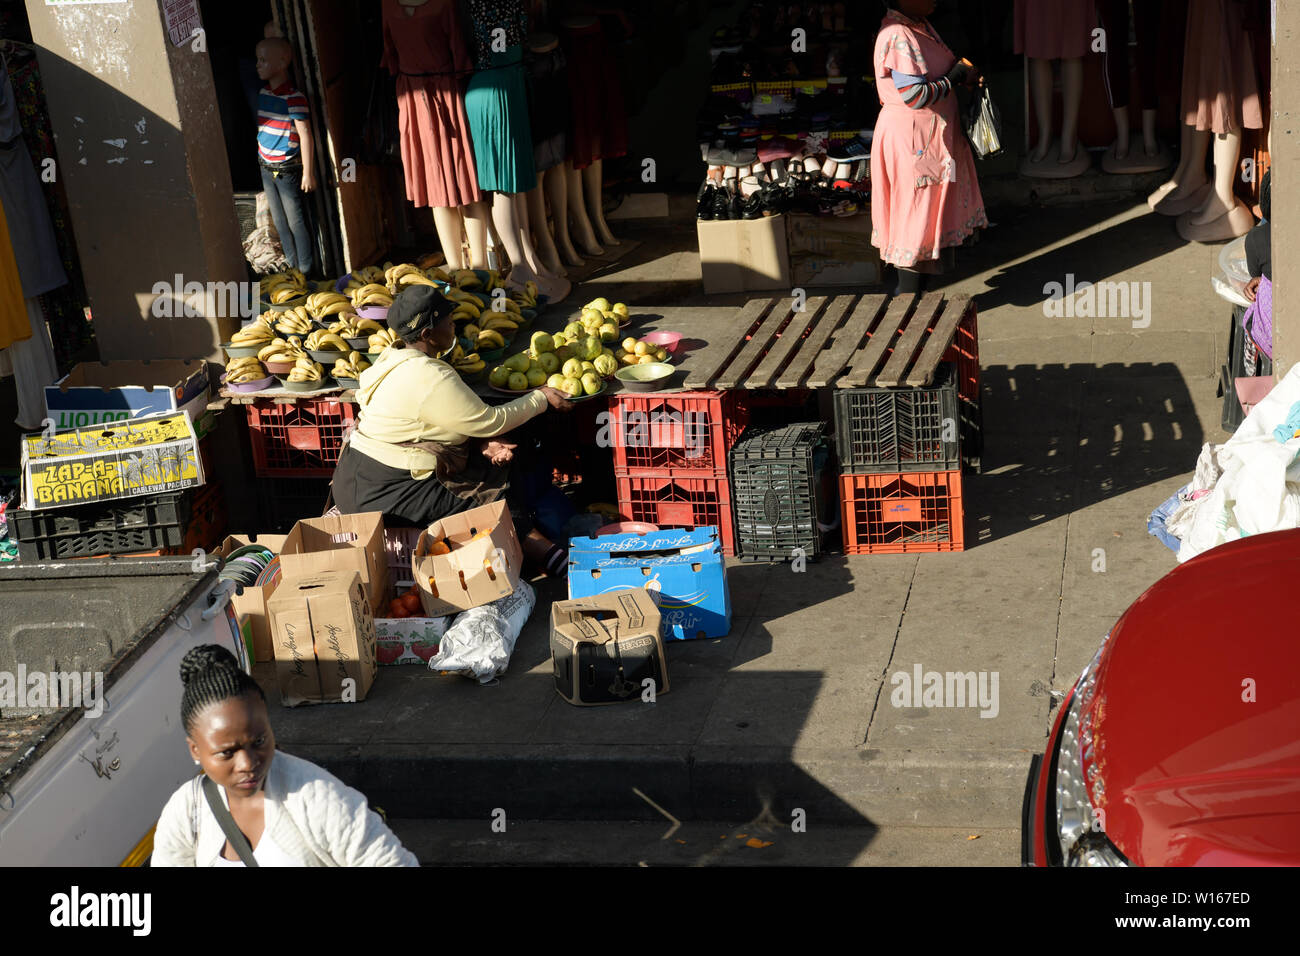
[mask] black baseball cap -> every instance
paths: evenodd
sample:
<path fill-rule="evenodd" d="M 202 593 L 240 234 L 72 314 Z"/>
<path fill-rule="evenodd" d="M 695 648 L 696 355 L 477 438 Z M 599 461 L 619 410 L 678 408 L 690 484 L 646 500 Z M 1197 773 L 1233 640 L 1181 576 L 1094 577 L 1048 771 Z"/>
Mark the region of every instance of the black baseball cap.
<path fill-rule="evenodd" d="M 411 341 L 423 331 L 454 311 L 457 305 L 445 298 L 436 287 L 419 284 L 409 286 L 396 296 L 387 316 L 387 324 L 392 331 L 405 340 Z"/>

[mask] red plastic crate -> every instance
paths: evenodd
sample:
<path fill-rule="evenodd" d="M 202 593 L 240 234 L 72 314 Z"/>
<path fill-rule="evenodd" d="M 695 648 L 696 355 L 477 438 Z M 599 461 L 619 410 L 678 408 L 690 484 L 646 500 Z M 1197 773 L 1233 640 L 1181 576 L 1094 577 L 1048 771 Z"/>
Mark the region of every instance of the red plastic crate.
<path fill-rule="evenodd" d="M 748 403 L 736 391 L 696 391 L 675 393 L 623 394 L 610 400 L 609 438 L 614 447 L 616 475 L 622 476 L 647 473 L 688 473 L 726 479 L 729 452 L 749 421 Z"/>
<path fill-rule="evenodd" d="M 883 474 L 844 474 L 840 479 L 845 554 L 888 554 L 964 551 L 964 523 L 961 471 L 954 471 Z"/>
<path fill-rule="evenodd" d="M 190 517 L 181 553 L 188 554 L 198 547 L 211 553 L 221 544 L 226 534 L 228 522 L 227 507 L 222 483 L 210 481 L 195 491 L 190 510 Z"/>
<path fill-rule="evenodd" d="M 331 477 L 340 455 L 345 431 L 354 423 L 355 408 L 352 404 L 329 399 L 302 400 L 294 404 L 277 404 L 267 398 L 248 406 L 248 425 L 256 476 L 267 478 Z"/>
<path fill-rule="evenodd" d="M 953 363 L 957 367 L 958 379 L 958 391 L 960 398 L 969 403 L 977 405 L 980 403 L 980 364 L 978 342 L 978 325 L 976 308 L 972 305 L 959 324 L 952 343 L 945 352 L 941 361 Z"/>
<path fill-rule="evenodd" d="M 735 537 L 732 514 L 732 500 L 729 482 L 724 478 L 699 477 L 697 473 L 677 473 L 665 475 L 621 475 L 617 477 L 619 508 L 622 520 L 649 523 L 664 527 L 699 527 L 709 525 L 718 527 L 726 555 L 735 555 Z"/>

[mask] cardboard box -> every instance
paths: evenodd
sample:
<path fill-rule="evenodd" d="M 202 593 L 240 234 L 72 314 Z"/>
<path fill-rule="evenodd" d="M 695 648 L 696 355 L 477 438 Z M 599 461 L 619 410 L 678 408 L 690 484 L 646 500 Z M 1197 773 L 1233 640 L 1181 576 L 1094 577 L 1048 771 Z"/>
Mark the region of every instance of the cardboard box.
<path fill-rule="evenodd" d="M 657 696 L 669 690 L 666 662 L 661 635 L 661 615 L 650 592 L 640 588 L 629 588 L 602 595 L 555 603 L 552 607 L 550 640 L 556 691 L 569 703 L 583 707 L 640 699 L 649 685 Z"/>
<path fill-rule="evenodd" d="M 881 281 L 882 267 L 878 249 L 871 244 L 872 218 L 869 212 L 849 217 L 817 216 L 806 214 L 790 214 L 787 218 L 788 245 L 790 264 L 790 280 L 792 287 L 845 286 L 873 285 Z"/>
<path fill-rule="evenodd" d="M 442 617 L 493 602 L 512 593 L 522 574 L 522 551 L 506 502 L 500 501 L 451 516 L 433 524 L 421 534 L 417 542 L 413 564 L 413 571 L 426 616 Z M 437 555 L 430 553 L 434 542 L 445 539 L 449 541 L 452 550 L 449 554 Z M 474 537 L 484 531 L 490 532 L 480 537 Z"/>
<path fill-rule="evenodd" d="M 124 360 L 111 362 L 79 363 L 60 381 L 45 388 L 45 403 L 48 416 L 55 421 L 55 430 L 83 428 L 105 423 L 183 410 L 196 424 L 206 410 L 211 389 L 207 363 L 201 360 Z"/>
<path fill-rule="evenodd" d="M 232 604 L 237 616 L 242 637 L 252 659 L 259 663 L 272 662 L 274 658 L 269 621 L 265 604 L 273 596 L 281 578 L 276 577 L 264 585 L 243 587 L 242 592 L 232 596 Z M 277 555 L 281 552 L 286 535 L 265 534 L 261 535 L 227 535 L 213 554 L 224 559 L 240 548 L 254 544 L 262 545 Z"/>
<path fill-rule="evenodd" d="M 419 664 L 427 666 L 428 662 L 436 653 L 442 637 L 450 625 L 452 618 L 375 618 L 377 660 L 380 665 Z"/>
<path fill-rule="evenodd" d="M 56 433 L 48 439 L 41 433 L 22 437 L 21 456 L 25 508 L 32 511 L 195 488 L 204 483 L 200 453 L 192 422 L 186 414 L 175 412 L 165 415 Z"/>
<path fill-rule="evenodd" d="M 360 574 L 355 571 L 324 571 L 283 579 L 266 605 L 275 653 L 277 679 L 285 707 L 311 703 L 338 703 L 364 700 L 376 674 L 376 634 L 372 612 Z"/>
<path fill-rule="evenodd" d="M 280 555 L 284 576 L 290 578 L 325 571 L 355 571 L 360 574 L 372 609 L 386 607 L 388 590 L 388 570 L 382 514 L 377 512 L 359 514 L 303 519 L 297 522 L 286 537 Z"/>
<path fill-rule="evenodd" d="M 693 529 L 668 529 L 643 535 L 625 534 L 570 539 L 569 599 L 605 595 L 628 587 L 652 591 L 661 615 L 662 635 L 665 641 L 725 636 L 730 630 L 731 607 L 725 569 L 722 540 L 716 528 L 706 527 Z"/>
<path fill-rule="evenodd" d="M 703 285 L 706 294 L 780 289 L 788 291 L 791 287 L 785 217 L 779 215 L 750 221 L 697 221 L 697 228 Z"/>

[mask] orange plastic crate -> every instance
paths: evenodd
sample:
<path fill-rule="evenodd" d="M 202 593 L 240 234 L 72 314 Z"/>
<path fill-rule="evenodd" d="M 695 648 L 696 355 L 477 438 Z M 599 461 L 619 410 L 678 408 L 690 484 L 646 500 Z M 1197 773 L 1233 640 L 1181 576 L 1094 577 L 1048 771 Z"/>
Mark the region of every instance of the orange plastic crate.
<path fill-rule="evenodd" d="M 845 554 L 892 554 L 964 551 L 964 521 L 961 471 L 844 475 L 840 477 Z"/>

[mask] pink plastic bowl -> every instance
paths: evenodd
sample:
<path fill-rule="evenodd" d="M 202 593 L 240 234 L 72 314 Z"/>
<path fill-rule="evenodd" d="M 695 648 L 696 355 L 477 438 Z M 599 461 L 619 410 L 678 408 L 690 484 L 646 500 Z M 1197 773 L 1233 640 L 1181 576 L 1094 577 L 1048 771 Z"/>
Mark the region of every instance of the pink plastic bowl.
<path fill-rule="evenodd" d="M 361 306 L 357 311 L 358 317 L 381 322 L 386 320 L 389 309 L 388 307 L 373 305 Z"/>
<path fill-rule="evenodd" d="M 659 331 L 647 334 L 642 337 L 644 341 L 663 348 L 667 350 L 670 354 L 675 352 L 678 345 L 683 337 L 682 333 L 667 331 Z"/>
<path fill-rule="evenodd" d="M 637 522 L 619 522 L 606 525 L 597 530 L 596 536 L 616 534 L 647 534 L 656 532 L 660 530 L 658 526 L 653 524 Z"/>

